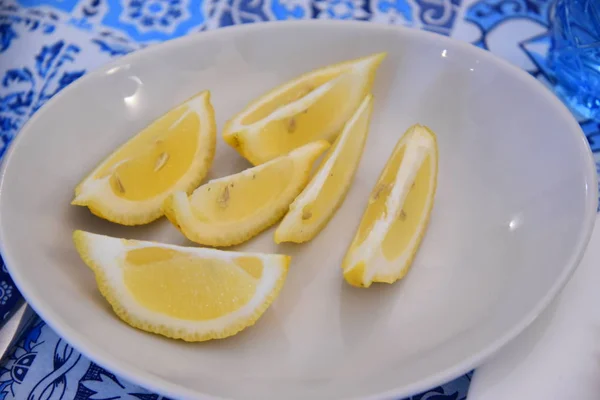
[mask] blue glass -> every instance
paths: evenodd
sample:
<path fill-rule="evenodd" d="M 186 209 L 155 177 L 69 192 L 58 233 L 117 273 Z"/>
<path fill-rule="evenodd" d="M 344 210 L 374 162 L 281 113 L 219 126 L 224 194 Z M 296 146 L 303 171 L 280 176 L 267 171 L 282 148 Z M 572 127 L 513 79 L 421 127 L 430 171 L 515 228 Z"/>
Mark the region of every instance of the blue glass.
<path fill-rule="evenodd" d="M 584 118 L 600 120 L 600 0 L 556 0 L 553 11 L 552 32 L 552 42 L 549 54 L 550 65 L 555 75 L 555 91 L 574 112 Z"/>

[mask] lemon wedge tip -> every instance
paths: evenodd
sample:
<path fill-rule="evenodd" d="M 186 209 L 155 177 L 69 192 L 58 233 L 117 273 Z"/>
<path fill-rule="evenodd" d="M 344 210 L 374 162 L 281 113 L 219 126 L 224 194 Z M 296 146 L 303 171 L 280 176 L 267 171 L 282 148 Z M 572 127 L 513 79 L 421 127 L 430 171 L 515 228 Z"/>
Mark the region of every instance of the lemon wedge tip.
<path fill-rule="evenodd" d="M 370 282 L 365 284 L 363 279 L 364 275 L 365 267 L 364 263 L 360 263 L 352 268 L 351 268 L 344 271 L 344 278 L 350 285 L 358 287 L 366 287 L 370 286 Z"/>

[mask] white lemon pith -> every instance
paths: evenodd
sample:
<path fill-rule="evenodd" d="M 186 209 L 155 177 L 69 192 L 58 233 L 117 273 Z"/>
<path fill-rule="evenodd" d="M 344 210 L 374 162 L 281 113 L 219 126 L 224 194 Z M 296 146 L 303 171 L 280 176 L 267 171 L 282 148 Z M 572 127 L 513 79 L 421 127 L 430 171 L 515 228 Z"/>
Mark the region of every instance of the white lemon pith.
<path fill-rule="evenodd" d="M 302 192 L 291 205 L 289 211 L 283 219 L 275 233 L 275 243 L 290 242 L 302 243 L 312 239 L 324 228 L 342 203 L 351 185 L 360 161 L 369 129 L 369 125 L 373 104 L 373 96 L 367 95 L 354 114 L 345 125 L 341 133 L 335 141 L 315 175 Z"/>
<path fill-rule="evenodd" d="M 191 241 L 208 246 L 232 246 L 243 242 L 258 234 L 280 220 L 296 197 L 309 181 L 313 163 L 329 146 L 328 141 L 322 140 L 301 147 L 284 156 L 279 157 L 266 163 L 233 175 L 211 181 L 199 187 L 189 196 L 184 192 L 176 192 L 167 198 L 163 207 L 166 217 Z"/>
<path fill-rule="evenodd" d="M 216 142 L 216 125 L 209 92 L 205 91 L 195 96 L 155 121 L 112 153 L 81 182 L 75 189 L 74 205 L 87 206 L 95 215 L 113 222 L 125 225 L 138 225 L 148 223 L 164 215 L 161 208 L 166 197 L 171 193 L 178 190 L 188 192 L 197 187 L 206 175 L 214 157 Z"/>
<path fill-rule="evenodd" d="M 290 260 L 289 256 L 267 254 L 228 252 L 212 249 L 183 247 L 152 242 L 120 239 L 76 230 L 73 236 L 76 247 L 82 259 L 94 272 L 99 290 L 111 305 L 116 314 L 129 325 L 145 331 L 188 341 L 201 341 L 229 337 L 255 323 L 277 296 L 285 280 Z"/>
<path fill-rule="evenodd" d="M 428 223 L 434 199 L 437 182 L 437 144 L 435 134 L 425 126 L 415 125 L 409 129 L 396 146 L 369 198 L 369 203 L 365 211 L 355 237 L 343 261 L 342 266 L 345 280 L 353 286 L 368 287 L 374 282 L 393 283 L 406 275 L 420 244 Z"/>
<path fill-rule="evenodd" d="M 255 101 L 227 122 L 223 132 L 224 140 L 255 166 L 287 153 L 296 148 L 310 142 L 321 139 L 333 142 L 343 125 L 352 115 L 366 95 L 371 91 L 377 68 L 385 57 L 385 52 L 374 55 L 322 68 L 305 74 L 287 83 L 272 90 Z"/>

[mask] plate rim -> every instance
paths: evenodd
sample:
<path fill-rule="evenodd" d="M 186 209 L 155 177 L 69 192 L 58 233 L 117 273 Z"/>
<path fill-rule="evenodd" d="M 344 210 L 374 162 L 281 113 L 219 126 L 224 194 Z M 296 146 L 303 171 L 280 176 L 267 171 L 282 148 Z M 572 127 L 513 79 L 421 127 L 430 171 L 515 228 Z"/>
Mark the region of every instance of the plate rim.
<path fill-rule="evenodd" d="M 588 142 L 578 122 L 562 102 L 540 82 L 525 71 L 486 50 L 456 39 L 436 33 L 408 27 L 351 21 L 298 20 L 294 21 L 272 21 L 222 27 L 210 31 L 198 32 L 140 49 L 95 68 L 54 96 L 26 121 L 10 144 L 4 155 L 0 169 L 0 206 L 3 198 L 5 175 L 11 160 L 20 143 L 40 118 L 51 109 L 54 103 L 58 102 L 80 85 L 115 68 L 136 62 L 168 47 L 173 48 L 195 42 L 210 41 L 213 36 L 260 30 L 275 30 L 291 28 L 304 29 L 316 25 L 326 26 L 331 29 L 352 27 L 356 30 L 368 30 L 386 32 L 396 32 L 401 36 L 414 36 L 424 40 L 448 45 L 487 60 L 528 85 L 548 100 L 569 122 L 587 166 L 586 186 L 585 223 L 569 261 L 550 289 L 526 315 L 521 321 L 479 352 L 466 358 L 461 362 L 404 387 L 379 392 L 359 399 L 364 400 L 375 400 L 385 398 L 401 398 L 423 392 L 431 388 L 450 381 L 472 370 L 489 358 L 529 327 L 557 296 L 569 280 L 580 263 L 590 240 L 595 223 L 598 206 L 598 179 L 595 161 Z M 53 331 L 89 359 L 118 376 L 149 390 L 176 398 L 191 398 L 199 400 L 226 400 L 226 398 L 204 394 L 174 383 L 143 370 L 130 363 L 125 363 L 107 355 L 102 349 L 70 327 L 62 325 L 55 320 L 56 314 L 46 308 L 42 299 L 29 289 L 25 278 L 20 274 L 9 249 L 4 246 L 4 232 L 2 214 L 0 214 L 0 254 L 15 284 L 27 302 Z"/>

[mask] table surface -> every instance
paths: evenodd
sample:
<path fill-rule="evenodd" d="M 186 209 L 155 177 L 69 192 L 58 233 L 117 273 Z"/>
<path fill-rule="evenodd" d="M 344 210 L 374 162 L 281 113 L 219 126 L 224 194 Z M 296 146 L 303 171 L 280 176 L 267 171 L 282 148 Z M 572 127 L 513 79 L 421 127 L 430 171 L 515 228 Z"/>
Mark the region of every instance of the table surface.
<path fill-rule="evenodd" d="M 404 25 L 453 37 L 489 50 L 527 71 L 545 84 L 552 78 L 544 57 L 549 47 L 548 18 L 551 0 L 172 0 L 0 0 L 0 158 L 25 121 L 50 98 L 87 72 L 115 58 L 147 46 L 184 35 L 234 24 L 314 18 L 323 19 L 353 19 L 376 23 Z M 38 320 L 23 336 L 0 367 L 0 399 L 63 400 L 157 400 L 166 398 L 127 382 L 88 360 L 57 335 L 42 321 Z M 472 373 L 424 393 L 413 396 L 410 400 L 455 400 L 466 399 Z M 0 259 L 0 325 L 22 299 Z M 592 121 L 579 120 L 592 148 L 600 161 L 600 125 Z"/>

